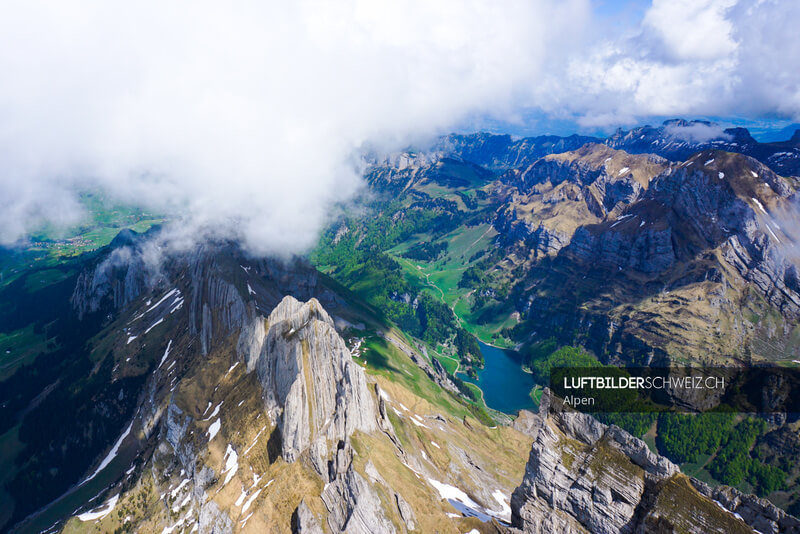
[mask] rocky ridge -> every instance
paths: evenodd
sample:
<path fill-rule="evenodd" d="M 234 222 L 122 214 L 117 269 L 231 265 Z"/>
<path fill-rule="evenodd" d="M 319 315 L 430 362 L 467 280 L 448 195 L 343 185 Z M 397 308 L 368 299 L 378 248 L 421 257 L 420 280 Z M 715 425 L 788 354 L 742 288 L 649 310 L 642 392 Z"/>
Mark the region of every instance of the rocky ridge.
<path fill-rule="evenodd" d="M 764 143 L 757 142 L 745 128 L 737 127 L 723 129 L 717 125 L 708 121 L 674 119 L 665 121 L 661 126 L 642 126 L 627 131 L 620 129 L 605 140 L 606 145 L 632 153 L 646 153 L 657 154 L 673 161 L 683 161 L 699 151 L 711 149 L 743 154 L 759 160 L 775 172 L 787 176 L 797 176 L 800 172 L 800 137 L 797 132 L 787 141 Z"/>
<path fill-rule="evenodd" d="M 396 334 L 386 333 L 387 348 L 399 373 L 416 378 L 430 400 L 441 394 L 449 399 L 444 406 L 460 406 L 457 418 L 380 376 L 367 376 L 362 354 L 349 350 L 340 329 L 364 328 L 369 319 L 342 302 L 310 269 L 247 257 L 234 249 L 210 246 L 187 254 L 162 257 L 160 274 L 135 287 L 127 304 L 107 298 L 114 286 L 79 284 L 73 293 L 74 307 L 96 298 L 97 306 L 86 314 L 102 314 L 109 322 L 99 338 L 110 350 L 105 357 L 113 378 L 133 374 L 147 378 L 139 391 L 125 391 L 137 404 L 109 457 L 121 446 L 127 459 L 138 449 L 131 468 L 98 458 L 90 470 L 118 477 L 119 483 L 97 488 L 104 504 L 68 520 L 68 529 L 88 522 L 108 530 L 135 525 L 138 531 L 180 530 L 221 533 L 257 530 L 273 524 L 280 532 L 394 532 L 425 531 L 435 524 L 445 525 L 444 532 L 460 532 L 485 523 L 487 531 L 498 533 L 507 512 L 497 506 L 519 480 L 528 439 L 508 428 L 484 431 L 459 401 L 457 390 L 427 358 Z M 91 281 L 102 270 L 124 290 L 128 271 L 145 272 L 146 262 L 105 262 L 102 255 L 82 278 Z M 132 257 L 143 252 L 140 241 L 121 244 Z M 305 303 L 286 293 L 304 297 Z"/>
<path fill-rule="evenodd" d="M 590 143 L 574 151 L 547 156 L 528 166 L 506 172 L 499 180 L 504 186 L 501 190 L 505 196 L 505 207 L 499 211 L 493 224 L 500 234 L 499 241 L 506 246 L 522 241 L 535 257 L 555 254 L 569 244 L 574 234 L 581 226 L 614 220 L 630 204 L 640 199 L 649 187 L 651 180 L 669 167 L 668 162 L 662 158 L 650 155 L 630 155 L 599 144 Z"/>
<path fill-rule="evenodd" d="M 579 227 L 546 270 L 534 266 L 529 276 L 531 292 L 520 292 L 518 306 L 534 317 L 539 330 L 547 330 L 548 324 L 559 330 L 586 332 L 592 342 L 589 346 L 598 354 L 617 353 L 620 342 L 634 355 L 637 342 L 644 352 L 677 350 L 684 354 L 733 356 L 749 343 L 759 352 L 769 347 L 757 340 L 771 337 L 784 346 L 790 322 L 800 314 L 795 244 L 797 237 L 792 217 L 797 199 L 797 181 L 779 176 L 754 159 L 719 151 L 704 151 L 654 177 L 640 199 L 623 207 L 614 218 Z M 765 305 L 777 310 L 788 326 L 764 330 L 746 320 L 741 310 L 751 305 L 755 311 Z M 568 309 L 576 294 L 585 299 L 578 316 Z M 770 360 L 782 357 L 777 350 L 769 350 L 764 356 Z M 684 339 L 683 347 L 669 346 L 674 339 Z M 553 305 L 562 309 L 554 313 Z"/>
<path fill-rule="evenodd" d="M 613 533 L 663 532 L 720 533 L 758 532 L 773 534 L 800 531 L 800 522 L 768 502 L 727 487 L 713 488 L 682 474 L 670 461 L 651 452 L 645 443 L 617 427 L 604 425 L 587 414 L 561 411 L 550 413 L 546 402 L 540 414 L 523 413 L 514 425 L 533 436 L 534 441 L 522 483 L 511 496 L 512 524 L 516 532 Z"/>

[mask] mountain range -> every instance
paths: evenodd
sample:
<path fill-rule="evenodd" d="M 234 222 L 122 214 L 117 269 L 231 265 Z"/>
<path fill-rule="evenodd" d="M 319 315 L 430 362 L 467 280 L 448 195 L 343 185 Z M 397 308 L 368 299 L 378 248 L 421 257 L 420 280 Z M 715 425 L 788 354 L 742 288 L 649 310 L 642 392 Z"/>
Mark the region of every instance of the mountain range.
<path fill-rule="evenodd" d="M 726 130 L 710 139 L 713 124 L 670 120 L 659 128 L 643 127 L 602 139 L 574 136 L 519 139 L 487 134 L 446 136 L 431 148 L 375 157 L 364 175 L 371 190 L 360 206 L 330 225 L 309 257 L 284 260 L 255 256 L 234 242 L 208 242 L 189 251 L 169 249 L 158 225 L 143 233 L 125 229 L 97 250 L 39 267 L 22 267 L 0 287 L 0 340 L 5 351 L 0 369 L 0 530 L 12 532 L 451 532 L 455 533 L 572 532 L 800 532 L 797 455 L 800 450 L 796 415 L 726 419 L 711 453 L 690 463 L 676 452 L 667 418 L 599 420 L 587 414 L 554 412 L 541 372 L 556 355 L 607 365 L 723 364 L 796 366 L 800 358 L 797 189 L 798 135 L 784 143 L 756 143 L 744 130 Z M 488 344 L 509 349 L 517 367 L 529 369 L 532 409 L 496 410 L 479 379 L 497 363 L 484 353 Z M 714 458 L 752 427 L 757 429 L 735 457 L 750 467 L 738 482 L 715 467 Z"/>

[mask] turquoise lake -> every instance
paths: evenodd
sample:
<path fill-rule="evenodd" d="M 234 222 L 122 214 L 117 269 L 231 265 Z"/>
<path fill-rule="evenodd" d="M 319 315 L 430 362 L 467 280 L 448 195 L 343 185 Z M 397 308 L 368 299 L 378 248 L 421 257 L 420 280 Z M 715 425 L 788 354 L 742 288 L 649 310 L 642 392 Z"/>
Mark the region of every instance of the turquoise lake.
<path fill-rule="evenodd" d="M 491 408 L 514 416 L 518 410 L 523 409 L 536 410 L 535 405 L 529 394 L 535 383 L 531 374 L 524 372 L 518 360 L 511 356 L 508 351 L 480 343 L 480 347 L 485 359 L 485 368 L 478 372 L 478 378 L 474 379 L 464 375 L 458 376 L 464 380 L 474 384 L 482 389 L 486 404 Z"/>

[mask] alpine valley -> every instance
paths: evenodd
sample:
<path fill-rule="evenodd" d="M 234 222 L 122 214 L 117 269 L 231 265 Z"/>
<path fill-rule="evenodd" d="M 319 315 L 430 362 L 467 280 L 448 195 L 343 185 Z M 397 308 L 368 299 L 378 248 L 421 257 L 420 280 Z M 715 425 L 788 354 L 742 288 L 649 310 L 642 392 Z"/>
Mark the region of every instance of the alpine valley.
<path fill-rule="evenodd" d="M 701 140 L 690 134 L 699 123 L 676 120 L 616 133 L 608 138 L 544 136 L 520 139 L 487 133 L 448 135 L 430 145 L 392 154 L 368 153 L 364 195 L 325 230 L 313 252 L 290 260 L 254 256 L 239 243 L 215 239 L 185 250 L 168 246 L 162 226 L 176 222 L 129 207 L 112 206 L 87 193 L 94 221 L 65 240 L 36 235 L 28 246 L 0 250 L 0 531 L 27 533 L 135 532 L 452 533 L 693 533 L 800 532 L 800 422 L 796 415 L 669 414 L 592 415 L 551 411 L 547 376 L 553 365 L 599 366 L 692 364 L 800 366 L 800 132 L 783 142 L 759 143 L 740 127 Z"/>

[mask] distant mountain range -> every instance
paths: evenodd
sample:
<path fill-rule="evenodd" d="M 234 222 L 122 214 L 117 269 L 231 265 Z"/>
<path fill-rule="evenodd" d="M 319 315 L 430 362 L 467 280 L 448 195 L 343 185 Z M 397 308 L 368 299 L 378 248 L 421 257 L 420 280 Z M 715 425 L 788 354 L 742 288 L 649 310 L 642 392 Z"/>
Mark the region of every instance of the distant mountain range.
<path fill-rule="evenodd" d="M 800 174 L 800 129 L 796 129 L 787 136 L 786 140 L 764 143 L 756 141 L 746 128 L 733 128 L 723 129 L 708 121 L 688 121 L 681 119 L 666 120 L 661 126 L 643 126 L 628 130 L 619 130 L 606 139 L 596 137 L 575 135 L 564 137 L 548 135 L 514 139 L 510 136 L 484 133 L 470 134 L 454 134 L 443 137 L 432 149 L 493 169 L 520 167 L 546 155 L 574 150 L 589 142 L 600 143 L 634 154 L 645 153 L 656 154 L 673 161 L 682 161 L 698 151 L 713 149 L 739 153 L 753 157 L 768 166 L 779 175 L 795 175 Z"/>

